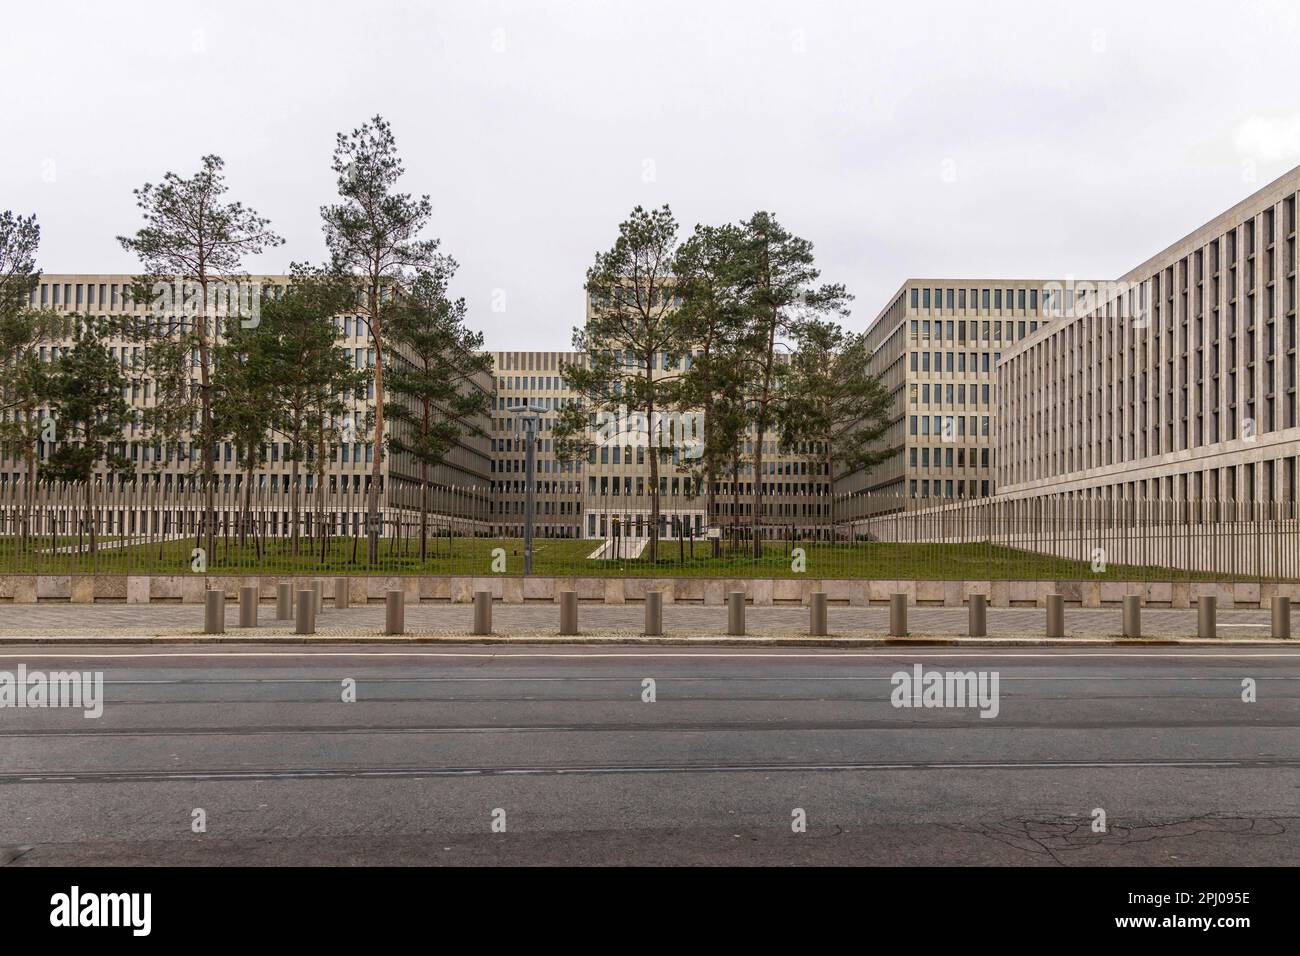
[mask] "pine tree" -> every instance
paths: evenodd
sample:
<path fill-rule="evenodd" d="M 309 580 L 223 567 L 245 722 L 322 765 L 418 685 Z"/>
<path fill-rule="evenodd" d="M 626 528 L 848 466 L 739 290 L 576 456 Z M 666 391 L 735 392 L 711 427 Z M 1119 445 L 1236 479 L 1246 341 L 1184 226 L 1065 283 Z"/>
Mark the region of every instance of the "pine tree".
<path fill-rule="evenodd" d="M 491 410 L 492 392 L 482 388 L 476 380 L 492 374 L 492 355 L 482 351 L 483 334 L 465 328 L 466 300 L 449 298 L 448 285 L 457 267 L 455 261 L 444 256 L 434 267 L 422 270 L 399 297 L 388 321 L 390 357 L 388 388 L 394 399 L 389 411 L 395 427 L 389 442 L 395 452 L 408 454 L 420 467 L 420 560 L 427 557 L 430 470 L 440 464 L 464 436 L 483 434 L 477 422 Z"/>
<path fill-rule="evenodd" d="M 868 370 L 871 354 L 864 334 L 849 334 L 837 323 L 814 319 L 801 326 L 796 335 L 796 349 L 790 360 L 790 373 L 783 382 L 786 393 L 781 404 L 781 445 L 788 451 L 810 445 L 820 457 L 829 500 L 827 518 L 833 540 L 835 535 L 834 484 L 836 474 L 874 467 L 894 454 L 880 443 L 893 419 L 893 394 Z"/>
<path fill-rule="evenodd" d="M 418 198 L 395 190 L 404 170 L 389 124 L 379 114 L 350 134 L 337 134 L 332 166 L 337 178 L 340 202 L 321 207 L 327 244 L 335 271 L 354 278 L 363 287 L 355 309 L 364 315 L 375 354 L 374 379 L 374 417 L 372 473 L 369 480 L 367 522 L 369 562 L 377 562 L 380 527 L 379 500 L 384 454 L 386 402 L 385 383 L 389 352 L 386 330 L 387 315 L 414 270 L 434 267 L 439 240 L 418 238 L 432 216 L 432 205 L 427 194 Z"/>
<path fill-rule="evenodd" d="M 659 484 L 660 457 L 673 450 L 663 445 L 658 417 L 676 407 L 683 347 L 672 314 L 677 305 L 673 267 L 677 244 L 677 224 L 668 205 L 649 212 L 638 205 L 619 227 L 619 236 L 609 250 L 597 253 L 584 286 L 592 304 L 584 327 L 574 330 L 573 349 L 586 354 L 586 364 L 565 364 L 560 371 L 580 398 L 561 412 L 556 429 L 563 455 L 574 458 L 595 446 L 586 435 L 594 417 L 612 416 L 622 423 L 629 416 L 644 421 L 646 455 L 650 465 L 649 489 L 651 499 L 649 561 L 656 562 L 661 507 Z"/>
<path fill-rule="evenodd" d="M 188 437 L 200 457 L 204 501 L 203 528 L 206 552 L 212 554 L 215 531 L 214 449 L 218 431 L 213 419 L 212 363 L 217 321 L 239 278 L 244 258 L 282 244 L 283 240 L 269 229 L 269 221 L 238 202 L 227 202 L 223 160 L 217 155 L 205 155 L 200 170 L 188 179 L 168 171 L 160 184 L 146 184 L 133 192 L 146 223 L 132 236 L 118 236 L 119 244 L 138 257 L 145 272 L 136 278 L 132 296 L 137 303 L 149 303 L 150 312 L 144 330 L 134 329 L 149 340 L 146 348 L 157 399 L 145 424 L 169 450 L 184 436 Z M 197 390 L 192 380 L 194 364 L 198 366 Z"/>
<path fill-rule="evenodd" d="M 95 555 L 97 548 L 97 524 L 93 518 L 93 479 L 101 464 L 117 481 L 134 478 L 134 467 L 125 454 L 124 430 L 133 422 L 133 413 L 124 394 L 128 385 L 119 363 L 103 342 L 113 334 L 112 324 L 102 324 L 91 315 L 72 319 L 72 344 L 54 363 L 48 382 L 47 397 L 55 428 L 56 442 L 40 469 L 41 478 L 49 480 L 83 484 L 86 515 L 90 531 L 90 554 Z"/>

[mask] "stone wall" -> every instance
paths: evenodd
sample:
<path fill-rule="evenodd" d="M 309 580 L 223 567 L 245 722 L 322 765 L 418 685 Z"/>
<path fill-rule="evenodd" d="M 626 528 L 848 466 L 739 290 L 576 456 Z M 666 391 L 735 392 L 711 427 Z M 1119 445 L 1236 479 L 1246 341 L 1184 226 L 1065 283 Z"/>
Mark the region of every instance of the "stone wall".
<path fill-rule="evenodd" d="M 337 581 L 346 581 L 350 605 L 383 601 L 387 589 L 403 590 L 406 602 L 471 603 L 474 591 L 489 590 L 497 600 L 514 604 L 557 601 L 562 590 L 576 590 L 581 602 L 612 604 L 641 603 L 650 589 L 664 592 L 664 602 L 724 606 L 729 591 L 744 590 L 751 605 L 808 605 L 810 592 L 825 591 L 832 605 L 887 606 L 890 593 L 906 593 L 912 605 L 961 607 L 970 594 L 986 594 L 990 607 L 1045 606 L 1048 593 L 1063 593 L 1067 605 L 1090 607 L 1120 606 L 1125 595 L 1138 594 L 1146 607 L 1190 607 L 1201 594 L 1215 595 L 1221 608 L 1268 608 L 1274 595 L 1288 596 L 1300 604 L 1300 583 L 1157 583 L 1081 581 L 879 580 L 801 578 L 765 579 L 609 577 L 523 577 L 505 575 L 482 577 L 436 576 L 322 578 L 324 598 L 332 601 Z M 263 600 L 274 600 L 279 582 L 288 581 L 304 587 L 314 578 L 202 575 L 105 576 L 0 575 L 0 602 L 143 603 L 202 603 L 205 588 L 222 588 L 230 599 L 237 599 L 239 586 L 257 586 Z"/>

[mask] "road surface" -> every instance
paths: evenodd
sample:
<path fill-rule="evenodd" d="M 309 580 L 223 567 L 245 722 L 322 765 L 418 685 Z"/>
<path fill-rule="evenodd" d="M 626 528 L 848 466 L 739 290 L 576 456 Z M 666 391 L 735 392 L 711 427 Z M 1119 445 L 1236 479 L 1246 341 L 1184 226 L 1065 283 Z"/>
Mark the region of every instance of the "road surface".
<path fill-rule="evenodd" d="M 869 648 L 851 651 L 806 648 L 492 647 L 56 646 L 0 647 L 0 671 L 102 671 L 106 702 L 99 720 L 68 709 L 0 709 L 0 863 L 16 866 L 64 864 L 1019 864 L 1294 864 L 1300 853 L 1300 648 Z M 975 708 L 898 708 L 891 703 L 893 673 L 923 669 L 998 674 L 998 715 L 984 719 Z M 1255 681 L 1256 703 L 1241 700 L 1246 678 Z M 1097 810 L 1105 811 L 1106 832 L 1093 832 Z M 355 682 L 356 702 L 343 701 L 349 680 Z"/>

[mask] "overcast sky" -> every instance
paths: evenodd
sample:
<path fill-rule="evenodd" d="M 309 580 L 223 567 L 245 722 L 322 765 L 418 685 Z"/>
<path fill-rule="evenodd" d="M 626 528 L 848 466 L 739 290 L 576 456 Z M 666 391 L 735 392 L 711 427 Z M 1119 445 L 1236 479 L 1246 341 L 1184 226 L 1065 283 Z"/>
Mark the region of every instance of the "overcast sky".
<path fill-rule="evenodd" d="M 695 223 L 736 220 L 764 208 L 814 243 L 825 281 L 843 281 L 855 296 L 853 326 L 864 328 L 906 277 L 1116 277 L 1300 162 L 1300 4 L 1288 0 L 1243 2 L 932 3 L 684 2 L 347 2 L 51 2 L 6 4 L 0 41 L 0 207 L 37 215 L 44 231 L 39 265 L 47 272 L 131 272 L 136 264 L 113 237 L 139 227 L 131 189 L 170 170 L 189 175 L 208 151 L 225 158 L 232 195 L 269 217 L 288 243 L 245 267 L 254 272 L 283 272 L 289 261 L 325 258 L 318 208 L 335 194 L 330 158 L 335 134 L 378 112 L 390 119 L 406 166 L 405 189 L 433 198 L 432 232 L 462 265 L 455 286 L 492 349 L 565 349 L 583 313 L 583 271 L 633 206 L 670 203 L 686 236 Z"/>

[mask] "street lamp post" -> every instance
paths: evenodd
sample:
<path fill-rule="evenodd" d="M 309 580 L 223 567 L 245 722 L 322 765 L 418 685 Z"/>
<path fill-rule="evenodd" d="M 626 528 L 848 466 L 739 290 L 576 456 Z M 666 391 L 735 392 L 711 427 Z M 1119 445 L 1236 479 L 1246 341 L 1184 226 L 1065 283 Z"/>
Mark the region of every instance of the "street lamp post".
<path fill-rule="evenodd" d="M 532 570 L 533 544 L 535 447 L 536 434 L 539 429 L 540 413 L 546 410 L 542 405 L 530 403 L 512 410 L 518 417 L 521 429 L 525 432 L 525 511 L 524 534 L 524 576 L 530 575 Z"/>

